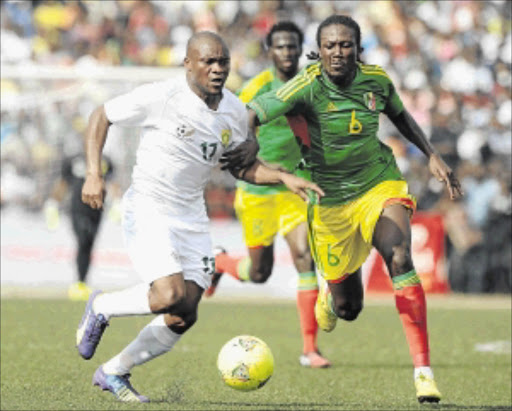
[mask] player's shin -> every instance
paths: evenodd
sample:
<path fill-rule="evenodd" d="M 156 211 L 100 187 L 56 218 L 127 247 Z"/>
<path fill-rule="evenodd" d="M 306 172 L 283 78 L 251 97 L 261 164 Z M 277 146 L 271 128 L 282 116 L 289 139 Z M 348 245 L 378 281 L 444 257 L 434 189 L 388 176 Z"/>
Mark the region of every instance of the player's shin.
<path fill-rule="evenodd" d="M 136 338 L 125 348 L 117 355 L 103 365 L 103 369 L 106 374 L 125 375 L 136 365 L 140 365 L 171 350 L 180 339 L 181 335 L 174 332 L 165 324 L 164 315 L 162 314 L 154 318 L 154 320 L 144 327 Z"/>
<path fill-rule="evenodd" d="M 145 315 L 151 313 L 148 296 L 149 286 L 146 282 L 120 291 L 100 294 L 94 301 L 93 311 L 97 314 L 103 314 L 107 320 L 111 317 L 116 317 L 136 315 Z"/>
<path fill-rule="evenodd" d="M 424 291 L 420 279 L 414 270 L 404 274 L 392 278 L 396 305 L 402 323 L 409 347 L 413 363 L 415 367 L 430 366 L 427 326 L 426 301 Z"/>
<path fill-rule="evenodd" d="M 215 260 L 216 270 L 222 273 L 226 273 L 230 275 L 237 280 L 242 282 L 251 280 L 249 274 L 251 265 L 251 261 L 249 257 L 236 258 L 230 256 L 226 253 L 222 253 L 217 255 Z"/>
<path fill-rule="evenodd" d="M 300 323 L 303 342 L 303 353 L 313 352 L 318 350 L 316 341 L 317 337 L 318 325 L 314 313 L 314 308 L 318 294 L 318 286 L 315 272 L 311 271 L 311 272 L 298 273 L 297 307 Z"/>

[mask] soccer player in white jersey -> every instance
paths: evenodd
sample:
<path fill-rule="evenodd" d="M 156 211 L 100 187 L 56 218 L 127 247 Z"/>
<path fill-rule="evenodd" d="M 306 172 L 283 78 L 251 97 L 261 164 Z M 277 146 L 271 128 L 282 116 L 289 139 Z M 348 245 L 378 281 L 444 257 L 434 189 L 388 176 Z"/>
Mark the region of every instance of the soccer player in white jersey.
<path fill-rule="evenodd" d="M 186 77 L 142 86 L 109 101 L 95 110 L 90 118 L 86 134 L 87 177 L 82 190 L 82 200 L 95 209 L 102 208 L 105 184 L 100 171 L 101 154 L 110 124 L 143 128 L 131 185 L 123 197 L 123 226 L 125 241 L 135 269 L 143 282 L 121 291 L 106 293 L 97 290 L 90 297 L 76 334 L 78 351 L 83 358 L 91 359 L 110 319 L 114 317 L 156 314 L 154 318 L 125 349 L 98 368 L 93 377 L 93 384 L 111 392 L 122 402 L 149 402 L 148 398 L 138 393 L 129 382 L 131 369 L 171 350 L 181 337 L 196 321 L 198 304 L 205 289 L 209 288 L 214 268 L 214 260 L 203 193 L 212 169 L 223 155 L 247 139 L 248 127 L 246 109 L 236 96 L 223 87 L 230 69 L 229 51 L 221 38 L 214 33 L 200 32 L 192 36 L 188 43 L 185 61 Z M 234 176 L 256 184 L 283 183 L 293 192 L 306 199 L 308 188 L 322 196 L 322 191 L 314 184 L 283 171 L 271 169 L 254 159 L 242 168 L 229 169 Z"/>

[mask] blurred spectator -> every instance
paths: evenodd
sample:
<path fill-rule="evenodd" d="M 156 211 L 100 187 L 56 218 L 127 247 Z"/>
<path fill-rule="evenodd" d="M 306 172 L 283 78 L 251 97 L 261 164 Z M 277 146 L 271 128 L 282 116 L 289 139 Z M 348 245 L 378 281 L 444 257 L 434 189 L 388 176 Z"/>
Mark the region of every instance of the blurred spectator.
<path fill-rule="evenodd" d="M 495 167 L 497 165 L 492 166 L 492 162 L 487 167 L 483 161 L 478 163 L 466 163 L 469 168 L 467 176 L 463 177 L 461 182 L 465 195 L 465 208 L 467 212 L 469 223 L 474 227 L 481 230 L 486 226 L 493 199 L 499 195 L 500 191 L 500 184 L 497 178 Z M 482 151 L 486 151 L 484 146 Z"/>
<path fill-rule="evenodd" d="M 33 203 L 33 200 L 36 194 L 35 182 L 28 173 L 24 172 L 17 163 L 10 161 L 1 161 L 1 167 L 0 178 L 1 182 L 0 195 L 0 206 L 3 210 L 4 207 L 13 205 L 17 206 L 21 205 L 30 209 Z"/>
<path fill-rule="evenodd" d="M 448 255 L 448 278 L 452 291 L 478 293 L 483 292 L 484 286 L 484 279 L 488 263 L 487 257 L 483 243 L 483 232 L 475 228 L 470 224 L 468 216 L 462 202 L 458 201 L 454 204 L 449 204 L 446 196 L 443 196 L 442 204 L 440 208 L 444 215 L 444 224 L 449 244 Z"/>

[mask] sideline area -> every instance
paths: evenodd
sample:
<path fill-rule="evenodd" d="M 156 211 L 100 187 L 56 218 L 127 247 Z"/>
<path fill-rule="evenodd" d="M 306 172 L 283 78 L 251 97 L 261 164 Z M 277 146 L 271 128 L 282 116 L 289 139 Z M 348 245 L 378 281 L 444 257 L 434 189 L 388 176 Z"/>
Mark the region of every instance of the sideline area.
<path fill-rule="evenodd" d="M 3 209 L 1 215 L 1 298 L 12 298 L 61 299 L 66 297 L 67 287 L 75 280 L 74 253 L 74 243 L 69 220 L 66 215 L 61 215 L 61 223 L 56 231 L 48 231 L 41 214 L 23 212 L 18 209 Z M 257 304 L 282 304 L 294 303 L 296 292 L 296 275 L 285 241 L 278 236 L 274 247 L 276 259 L 273 274 L 266 284 L 241 284 L 227 275 L 222 278 L 217 292 L 212 299 L 204 299 L 205 303 L 226 302 Z M 94 254 L 94 258 L 89 277 L 90 287 L 108 290 L 120 289 L 138 282 L 138 278 L 124 249 L 120 224 L 106 218 L 101 226 Z M 428 309 L 439 308 L 496 309 L 512 309 L 512 300 L 510 295 L 491 294 L 481 295 L 453 294 L 427 294 Z M 242 255 L 246 253 L 239 222 L 232 220 L 213 220 L 211 227 L 213 244 L 223 246 L 233 255 Z M 368 293 L 365 298 L 365 305 L 394 305 L 394 300 L 391 294 L 380 294 Z"/>

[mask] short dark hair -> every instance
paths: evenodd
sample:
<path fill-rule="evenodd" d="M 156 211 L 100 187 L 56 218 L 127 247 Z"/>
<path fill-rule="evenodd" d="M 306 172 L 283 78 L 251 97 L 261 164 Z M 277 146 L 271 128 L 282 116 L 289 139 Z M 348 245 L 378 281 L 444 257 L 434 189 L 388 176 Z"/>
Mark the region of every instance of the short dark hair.
<path fill-rule="evenodd" d="M 272 37 L 274 33 L 282 31 L 289 32 L 294 32 L 298 34 L 300 46 L 302 46 L 304 37 L 303 33 L 299 27 L 295 23 L 291 21 L 280 21 L 272 26 L 266 37 L 266 41 L 265 42 L 267 47 L 272 47 Z"/>
<path fill-rule="evenodd" d="M 344 25 L 354 30 L 358 50 L 358 54 L 362 52 L 363 48 L 361 45 L 361 32 L 359 24 L 353 19 L 349 16 L 343 15 L 331 15 L 321 22 L 317 30 L 316 37 L 318 48 L 320 48 L 321 44 L 321 33 L 324 28 L 333 25 Z"/>

